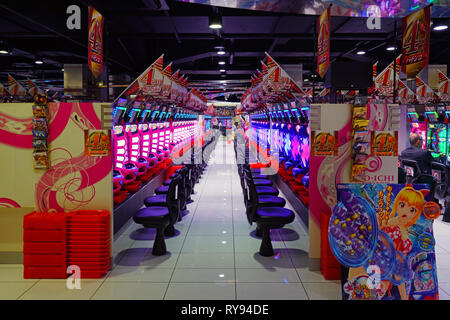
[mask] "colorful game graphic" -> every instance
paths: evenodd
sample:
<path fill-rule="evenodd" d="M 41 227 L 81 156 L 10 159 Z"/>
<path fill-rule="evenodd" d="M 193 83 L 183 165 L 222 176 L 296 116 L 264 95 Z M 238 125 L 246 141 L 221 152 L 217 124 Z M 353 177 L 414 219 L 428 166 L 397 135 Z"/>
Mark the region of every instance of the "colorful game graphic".
<path fill-rule="evenodd" d="M 435 213 L 437 206 L 429 198 L 429 186 L 420 184 L 411 185 L 381 184 L 338 184 L 337 188 L 338 204 L 333 207 L 329 228 L 329 239 L 332 252 L 345 269 L 345 275 L 342 279 L 342 295 L 344 300 L 438 300 L 438 288 L 434 247 L 433 220 L 440 215 Z"/>
<path fill-rule="evenodd" d="M 447 124 L 429 124 L 427 132 L 427 146 L 433 157 L 436 158 L 442 157 L 447 155 L 449 146 L 448 143 L 448 136 L 447 138 L 448 133 Z"/>

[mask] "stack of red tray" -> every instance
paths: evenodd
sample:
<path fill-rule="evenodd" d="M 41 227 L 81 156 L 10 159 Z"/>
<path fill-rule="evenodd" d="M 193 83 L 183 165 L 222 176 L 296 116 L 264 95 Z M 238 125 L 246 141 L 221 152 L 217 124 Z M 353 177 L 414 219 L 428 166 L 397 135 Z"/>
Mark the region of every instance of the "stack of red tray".
<path fill-rule="evenodd" d="M 68 214 L 67 229 L 67 261 L 68 265 L 75 265 L 79 267 L 81 272 L 81 278 L 101 278 L 107 273 L 110 267 L 110 250 L 111 246 L 110 239 L 110 215 L 108 211 L 100 210 L 81 210 Z"/>
<path fill-rule="evenodd" d="M 67 215 L 64 213 L 42 213 L 32 212 L 24 216 L 23 225 L 24 232 L 23 235 L 23 253 L 24 279 L 46 279 L 67 278 L 66 243 L 66 234 L 67 236 L 66 223 Z"/>

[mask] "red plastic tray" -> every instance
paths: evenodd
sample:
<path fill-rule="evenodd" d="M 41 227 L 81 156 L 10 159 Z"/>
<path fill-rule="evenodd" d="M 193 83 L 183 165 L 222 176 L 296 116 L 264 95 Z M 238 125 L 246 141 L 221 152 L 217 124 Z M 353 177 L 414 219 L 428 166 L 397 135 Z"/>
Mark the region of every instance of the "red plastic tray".
<path fill-rule="evenodd" d="M 53 229 L 60 230 L 65 229 L 67 216 L 65 212 L 59 213 L 46 213 L 48 212 L 39 213 L 34 211 L 24 216 L 23 225 L 23 229 Z"/>
<path fill-rule="evenodd" d="M 24 279 L 64 279 L 68 277 L 68 275 L 66 272 L 66 267 L 31 267 L 25 266 L 23 275 Z"/>
<path fill-rule="evenodd" d="M 66 239 L 66 234 L 65 230 L 45 230 L 29 229 L 25 229 L 24 232 L 23 237 L 23 241 L 26 242 L 56 242 L 60 241 L 64 242 Z"/>
<path fill-rule="evenodd" d="M 23 265 L 27 267 L 34 267 L 32 266 L 41 267 L 61 267 L 66 266 L 66 256 L 64 251 L 64 254 L 24 254 L 23 257 Z"/>
<path fill-rule="evenodd" d="M 66 243 L 64 242 L 24 242 L 23 247 L 23 253 L 26 254 L 60 254 L 66 251 Z"/>

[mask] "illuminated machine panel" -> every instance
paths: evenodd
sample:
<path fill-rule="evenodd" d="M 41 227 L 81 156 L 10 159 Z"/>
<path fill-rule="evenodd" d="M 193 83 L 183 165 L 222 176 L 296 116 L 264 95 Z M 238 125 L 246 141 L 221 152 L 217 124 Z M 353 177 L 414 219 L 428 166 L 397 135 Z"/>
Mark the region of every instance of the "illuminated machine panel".
<path fill-rule="evenodd" d="M 127 137 L 128 153 L 130 161 L 134 162 L 138 162 L 138 160 L 140 156 L 140 138 L 138 130 L 138 126 L 135 124 L 131 125 L 126 125 L 125 128 L 125 132 L 127 133 Z"/>
<path fill-rule="evenodd" d="M 434 158 L 447 157 L 449 145 L 448 147 L 448 128 L 447 124 L 436 123 L 434 124 L 429 124 L 427 132 L 427 147 L 430 152 Z"/>
<path fill-rule="evenodd" d="M 113 134 L 114 156 L 114 168 L 116 169 L 120 169 L 124 168 L 124 164 L 128 161 L 127 142 L 127 139 L 124 132 L 124 127 L 122 126 L 113 126 L 112 130 Z"/>
<path fill-rule="evenodd" d="M 147 124 L 139 124 L 138 127 L 138 131 L 140 135 L 141 141 L 141 155 L 146 158 L 148 158 L 149 157 L 151 141 L 151 134 L 149 130 L 149 125 Z"/>
<path fill-rule="evenodd" d="M 151 151 L 152 153 L 156 153 L 158 150 L 158 139 L 159 131 L 157 125 L 158 124 L 151 124 Z"/>

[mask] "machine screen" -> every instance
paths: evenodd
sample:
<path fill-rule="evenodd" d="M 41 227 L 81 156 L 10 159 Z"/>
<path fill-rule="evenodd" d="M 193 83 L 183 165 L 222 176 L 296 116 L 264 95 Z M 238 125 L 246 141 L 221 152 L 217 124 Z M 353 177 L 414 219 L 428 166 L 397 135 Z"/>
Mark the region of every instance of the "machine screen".
<path fill-rule="evenodd" d="M 427 134 L 427 145 L 428 149 L 431 153 L 434 158 L 437 158 L 448 155 L 448 132 L 446 124 L 429 124 Z"/>

